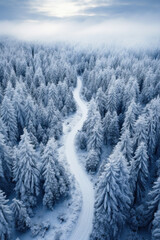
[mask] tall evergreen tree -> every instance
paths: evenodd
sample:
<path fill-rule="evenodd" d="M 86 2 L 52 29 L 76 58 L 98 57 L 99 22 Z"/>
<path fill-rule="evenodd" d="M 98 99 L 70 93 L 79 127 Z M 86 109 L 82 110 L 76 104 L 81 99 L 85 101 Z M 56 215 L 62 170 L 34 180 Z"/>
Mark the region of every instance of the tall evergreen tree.
<path fill-rule="evenodd" d="M 12 222 L 12 213 L 8 205 L 7 206 L 8 200 L 6 200 L 6 197 L 2 191 L 0 189 L 0 239 L 2 240 L 6 240 L 11 239 Z"/>
<path fill-rule="evenodd" d="M 135 124 L 135 128 L 134 141 L 134 145 L 136 149 L 140 144 L 142 142 L 144 142 L 147 146 L 148 142 L 148 127 L 147 122 L 145 118 L 146 117 L 142 115 L 140 116 L 139 117 Z"/>
<path fill-rule="evenodd" d="M 97 186 L 96 198 L 95 209 L 95 225 L 94 223 L 95 228 L 93 231 L 93 239 L 102 239 L 111 240 L 117 238 L 117 234 L 121 231 L 124 224 L 127 218 L 131 202 L 131 196 L 130 187 L 128 182 L 129 178 L 129 174 L 127 169 L 126 160 L 120 152 L 116 151 L 109 157 L 107 164 L 106 164 L 102 173 L 99 178 Z"/>
<path fill-rule="evenodd" d="M 48 142 L 42 156 L 42 162 L 41 171 L 43 184 L 44 194 L 43 200 L 43 204 L 47 206 L 48 208 L 53 209 L 54 204 L 61 198 L 66 196 L 68 194 L 69 188 L 69 182 L 68 177 L 65 172 L 64 167 L 58 162 L 57 149 L 56 151 L 57 146 L 54 139 L 53 138 L 48 141 Z"/>
<path fill-rule="evenodd" d="M 144 195 L 146 187 L 146 185 L 149 173 L 148 172 L 148 159 L 147 148 L 144 142 L 141 142 L 136 151 L 134 159 L 132 163 L 131 172 L 132 185 L 133 189 L 135 192 L 135 200 L 140 203 Z"/>
<path fill-rule="evenodd" d="M 118 141 L 118 146 L 120 149 L 120 150 L 124 156 L 127 160 L 129 166 L 131 165 L 133 157 L 133 144 L 132 140 L 130 136 L 129 130 L 126 130 L 122 135 L 119 142 Z"/>
<path fill-rule="evenodd" d="M 152 240 L 159 240 L 160 238 L 160 209 L 158 210 L 157 211 L 154 215 L 154 219 L 152 223 L 153 227 L 152 228 Z"/>
<path fill-rule="evenodd" d="M 22 201 L 21 203 L 21 201 L 14 198 L 13 201 L 13 203 L 11 205 L 12 213 L 13 211 L 14 222 L 16 229 L 20 231 L 24 231 L 28 228 L 30 227 L 30 218 L 27 212 L 26 208 L 23 203 Z"/>
<path fill-rule="evenodd" d="M 102 88 L 99 88 L 96 95 L 96 100 L 97 106 L 102 118 L 104 117 L 106 113 L 107 103 L 107 98 L 105 94 L 102 90 Z"/>
<path fill-rule="evenodd" d="M 12 145 L 16 144 L 17 142 L 17 122 L 16 117 L 15 110 L 13 106 L 11 101 L 5 96 L 2 103 L 1 108 L 1 115 L 2 119 L 5 124 L 7 128 L 7 130 L 8 138 Z"/>
<path fill-rule="evenodd" d="M 20 200 L 22 200 L 26 207 L 30 208 L 31 207 L 35 206 L 37 201 L 37 197 L 39 193 L 39 172 L 37 166 L 37 154 L 36 154 L 32 144 L 31 144 L 29 135 L 26 129 L 24 129 L 24 133 L 21 137 L 21 140 L 17 149 L 16 150 L 15 155 L 15 159 L 13 169 L 14 180 L 16 185 L 15 188 L 17 196 Z"/>

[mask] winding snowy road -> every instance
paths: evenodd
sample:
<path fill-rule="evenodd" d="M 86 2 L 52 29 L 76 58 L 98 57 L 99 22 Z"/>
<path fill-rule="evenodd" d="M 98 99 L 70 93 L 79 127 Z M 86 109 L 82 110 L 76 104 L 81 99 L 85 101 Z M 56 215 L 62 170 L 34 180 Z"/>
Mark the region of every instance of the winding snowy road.
<path fill-rule="evenodd" d="M 83 202 L 82 207 L 79 218 L 74 229 L 70 236 L 69 240 L 89 240 L 89 237 L 92 230 L 92 225 L 94 210 L 94 192 L 93 185 L 89 179 L 86 172 L 83 170 L 79 162 L 77 154 L 75 148 L 75 137 L 78 131 L 82 128 L 83 124 L 87 117 L 88 108 L 87 107 L 85 103 L 80 97 L 80 92 L 82 83 L 81 82 L 80 78 L 78 78 L 77 85 L 76 89 L 75 89 L 73 94 L 78 107 L 77 115 L 80 111 L 81 115 L 81 116 L 79 120 L 68 135 L 67 138 L 65 145 L 65 154 L 68 162 L 70 166 L 70 169 L 72 173 L 75 177 L 80 187 L 80 188 L 82 195 Z"/>

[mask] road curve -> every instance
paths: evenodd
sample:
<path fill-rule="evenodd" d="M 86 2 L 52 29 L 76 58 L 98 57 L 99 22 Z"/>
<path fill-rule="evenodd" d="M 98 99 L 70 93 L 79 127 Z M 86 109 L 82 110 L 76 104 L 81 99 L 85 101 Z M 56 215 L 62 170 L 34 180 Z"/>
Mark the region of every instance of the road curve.
<path fill-rule="evenodd" d="M 77 86 L 74 91 L 73 94 L 75 100 L 77 104 L 77 114 L 81 113 L 80 119 L 79 120 L 69 133 L 66 140 L 65 147 L 65 153 L 67 161 L 69 164 L 71 173 L 74 175 L 80 187 L 80 188 L 82 195 L 83 202 L 82 204 L 82 208 L 77 222 L 68 240 L 88 240 L 92 230 L 92 226 L 94 211 L 94 190 L 92 182 L 90 181 L 88 176 L 86 172 L 84 171 L 79 162 L 75 147 L 75 137 L 78 131 L 82 128 L 83 124 L 87 117 L 88 108 L 87 107 L 84 101 L 80 98 L 80 94 L 81 86 L 82 85 L 80 77 L 78 77 L 77 82 Z"/>

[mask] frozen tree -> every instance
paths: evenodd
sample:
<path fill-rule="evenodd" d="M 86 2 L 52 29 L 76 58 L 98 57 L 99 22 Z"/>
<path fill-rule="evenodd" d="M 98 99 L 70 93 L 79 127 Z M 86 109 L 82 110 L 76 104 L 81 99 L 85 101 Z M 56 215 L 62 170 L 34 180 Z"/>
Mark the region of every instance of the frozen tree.
<path fill-rule="evenodd" d="M 17 230 L 21 231 L 25 231 L 26 229 L 30 227 L 30 218 L 28 214 L 25 206 L 22 201 L 18 200 L 14 198 L 13 201 L 13 203 L 11 205 L 11 209 L 13 213 L 14 221 L 15 226 Z"/>
<path fill-rule="evenodd" d="M 97 119 L 100 121 L 97 121 L 96 125 L 91 129 L 90 130 L 87 143 L 87 149 L 89 152 L 92 148 L 93 149 L 99 154 L 101 153 L 101 150 L 103 142 L 103 132 L 102 128 L 101 119 Z"/>
<path fill-rule="evenodd" d="M 133 188 L 135 192 L 135 198 L 137 202 L 139 202 L 141 201 L 143 196 L 144 196 L 145 191 L 148 177 L 149 173 L 148 172 L 148 159 L 147 148 L 144 142 L 141 142 L 137 149 L 135 153 L 134 159 L 132 163 L 131 174 L 133 179 L 133 183 L 132 183 L 134 187 Z"/>
<path fill-rule="evenodd" d="M 1 117 L 0 118 L 0 133 L 3 135 L 5 142 L 8 142 L 8 139 L 7 128 Z"/>
<path fill-rule="evenodd" d="M 4 136 L 0 133 L 0 185 L 2 188 L 2 183 L 6 185 L 10 180 L 12 175 L 12 161 L 10 148 L 5 144 Z"/>
<path fill-rule="evenodd" d="M 86 169 L 89 173 L 90 171 L 92 172 L 96 172 L 100 161 L 100 159 L 99 155 L 96 150 L 92 149 L 88 152 L 88 154 L 86 162 Z"/>
<path fill-rule="evenodd" d="M 14 90 L 10 81 L 9 81 L 7 85 L 7 88 L 5 90 L 5 95 L 11 102 L 13 97 L 14 91 Z"/>
<path fill-rule="evenodd" d="M 21 137 L 21 140 L 18 147 L 15 152 L 15 159 L 13 169 L 14 180 L 16 185 L 15 188 L 17 196 L 20 200 L 22 200 L 26 207 L 29 208 L 35 206 L 37 201 L 37 197 L 39 193 L 39 172 L 37 166 L 37 155 L 34 149 L 32 144 L 31 144 L 29 135 L 26 129 L 24 129 L 24 133 Z"/>
<path fill-rule="evenodd" d="M 107 101 L 106 108 L 107 106 L 107 111 L 110 111 L 112 113 L 117 110 L 116 94 L 116 93 L 114 84 L 113 87 L 111 84 L 111 88 L 110 86 L 107 96 Z"/>
<path fill-rule="evenodd" d="M 109 111 L 108 111 L 105 116 L 103 120 L 103 124 L 104 138 L 105 143 L 110 143 L 108 144 L 114 145 L 118 142 L 119 136 L 119 126 L 117 113 L 115 111 L 112 113 Z"/>
<path fill-rule="evenodd" d="M 102 88 L 99 88 L 96 95 L 96 100 L 97 106 L 102 118 L 105 116 L 106 110 L 107 106 L 106 108 L 107 102 L 107 98 L 105 94 L 102 90 Z"/>
<path fill-rule="evenodd" d="M 157 177 L 159 178 L 155 181 L 151 191 L 149 193 L 148 208 L 151 213 L 155 212 L 157 210 L 160 203 L 160 177 Z"/>
<path fill-rule="evenodd" d="M 134 141 L 134 145 L 136 148 L 141 144 L 139 143 L 144 142 L 147 146 L 148 140 L 148 127 L 147 122 L 145 118 L 146 117 L 142 115 L 140 116 L 139 117 L 135 124 L 135 128 Z"/>
<path fill-rule="evenodd" d="M 131 165 L 133 157 L 133 144 L 132 140 L 130 136 L 129 130 L 126 130 L 122 135 L 119 142 L 118 141 L 118 146 L 120 149 L 120 150 L 124 156 L 127 160 L 129 166 Z"/>
<path fill-rule="evenodd" d="M 160 210 L 158 209 L 156 213 L 154 215 L 154 219 L 152 223 L 153 227 L 152 225 L 152 240 L 159 240 L 160 238 Z"/>
<path fill-rule="evenodd" d="M 35 125 L 35 120 L 36 122 L 35 115 L 35 106 L 33 100 L 31 96 L 28 96 L 25 102 L 24 110 L 25 112 L 25 126 L 28 128 L 30 120 L 32 123 L 34 127 Z"/>
<path fill-rule="evenodd" d="M 16 116 L 18 127 L 18 132 L 19 134 L 17 135 L 21 135 L 24 127 L 25 125 L 25 115 L 24 100 L 22 94 L 21 96 L 21 91 L 20 93 L 15 90 L 13 98 L 13 105 L 15 110 Z"/>
<path fill-rule="evenodd" d="M 49 138 L 54 137 L 56 139 L 58 139 L 62 134 L 63 129 L 62 125 L 60 113 L 58 109 L 57 110 L 54 104 L 52 99 L 50 100 L 49 101 L 49 102 L 47 110 L 47 118 L 48 130 L 48 134 Z"/>
<path fill-rule="evenodd" d="M 43 200 L 43 204 L 47 206 L 48 208 L 53 209 L 54 204 L 61 198 L 64 197 L 68 194 L 69 188 L 69 182 L 68 177 L 63 166 L 58 162 L 57 147 L 55 140 L 53 138 L 48 141 L 48 142 L 45 148 L 44 152 L 42 156 L 42 162 L 41 171 L 43 184 L 44 194 Z"/>
<path fill-rule="evenodd" d="M 12 145 L 16 144 L 17 142 L 17 123 L 15 110 L 13 106 L 11 101 L 6 97 L 4 97 L 1 107 L 1 115 L 2 119 L 6 126 L 7 130 L 8 138 Z"/>
<path fill-rule="evenodd" d="M 138 117 L 139 113 L 139 107 L 140 109 L 139 105 L 136 104 L 135 101 L 132 101 L 127 110 L 125 113 L 125 118 L 122 128 L 122 133 L 127 129 L 128 129 L 131 135 L 131 137 L 133 137 L 135 129 L 135 123 Z"/>
<path fill-rule="evenodd" d="M 87 148 L 87 136 L 85 132 L 81 131 L 79 133 L 78 131 L 77 139 L 77 143 L 80 149 L 83 150 Z"/>
<path fill-rule="evenodd" d="M 107 163 L 104 168 L 104 169 L 99 178 L 97 186 L 96 198 L 95 207 L 95 221 L 94 225 L 95 229 L 93 231 L 93 239 L 116 239 L 117 235 L 121 230 L 127 218 L 130 207 L 131 201 L 131 195 L 130 188 L 128 180 L 129 180 L 129 173 L 127 169 L 126 160 L 122 154 L 118 151 L 115 151 L 109 158 Z"/>
<path fill-rule="evenodd" d="M 12 223 L 12 213 L 8 205 L 7 206 L 8 201 L 5 196 L 3 192 L 0 189 L 0 239 L 3 240 L 11 239 Z"/>

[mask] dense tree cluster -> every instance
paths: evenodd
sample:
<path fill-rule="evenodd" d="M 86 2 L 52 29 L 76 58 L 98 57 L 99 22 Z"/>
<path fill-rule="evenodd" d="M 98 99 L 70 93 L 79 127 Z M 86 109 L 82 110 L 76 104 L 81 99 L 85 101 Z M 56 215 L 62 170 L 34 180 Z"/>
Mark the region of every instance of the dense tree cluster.
<path fill-rule="evenodd" d="M 86 163 L 86 167 L 88 171 L 96 172 L 99 166 L 96 183 L 96 193 L 95 214 L 94 227 L 91 239 L 98 240 L 114 240 L 118 238 L 124 224 L 128 222 L 134 230 L 143 227 L 148 227 L 152 221 L 152 239 L 159 239 L 160 224 L 158 224 L 159 216 L 159 203 L 160 192 L 157 188 L 160 175 L 160 97 L 160 54 L 159 50 L 121 49 L 90 49 L 79 53 L 78 73 L 82 76 L 83 86 L 82 93 L 85 99 L 90 102 L 90 107 L 87 118 L 82 130 L 78 135 L 79 145 L 81 149 L 87 151 Z M 108 159 L 102 159 L 101 154 L 104 148 L 111 146 L 112 152 Z M 119 174 L 120 165 L 123 176 L 123 181 Z"/>
<path fill-rule="evenodd" d="M 57 151 L 58 147 L 56 142 L 60 139 L 63 132 L 62 122 L 63 118 L 77 111 L 72 92 L 77 83 L 77 75 L 76 66 L 71 56 L 73 49 L 67 46 L 55 45 L 53 47 L 49 46 L 12 41 L 8 40 L 1 40 L 0 51 L 1 58 L 0 61 L 0 190 L 0 220 L 0 239 L 10 239 L 11 229 L 14 225 L 18 231 L 23 231 L 30 227 L 30 218 L 33 214 L 32 208 L 37 206 L 41 198 L 44 205 L 51 209 L 57 201 L 67 196 L 69 192 L 69 177 L 62 163 L 59 162 L 59 157 Z M 16 197 L 10 205 L 10 207 L 2 190 L 6 193 L 8 198 Z"/>
<path fill-rule="evenodd" d="M 57 143 L 63 134 L 62 119 L 77 110 L 72 91 L 77 82 L 77 74 L 81 76 L 83 84 L 82 93 L 85 100 L 89 102 L 89 109 L 87 118 L 82 129 L 78 134 L 77 141 L 80 148 L 86 152 L 86 171 L 91 172 L 96 172 L 95 179 L 96 183 L 95 206 L 95 213 L 91 240 L 115 240 L 119 238 L 125 224 L 135 231 L 145 226 L 147 230 L 151 226 L 152 240 L 158 240 L 160 235 L 160 114 L 160 49 L 151 50 L 143 49 L 117 49 L 102 47 L 100 49 L 84 48 L 62 44 L 55 44 L 51 46 L 2 40 L 0 47 L 0 180 L 0 239 L 10 239 L 11 229 L 14 225 L 17 230 L 23 231 L 30 227 L 32 208 L 36 206 L 38 201 L 42 200 L 43 205 L 54 210 L 54 204 L 59 200 L 67 196 L 69 189 L 69 180 L 63 163 L 58 160 Z M 103 150 L 111 149 L 111 155 L 103 159 Z M 10 205 L 6 199 L 5 194 L 8 198 L 15 197 Z"/>

